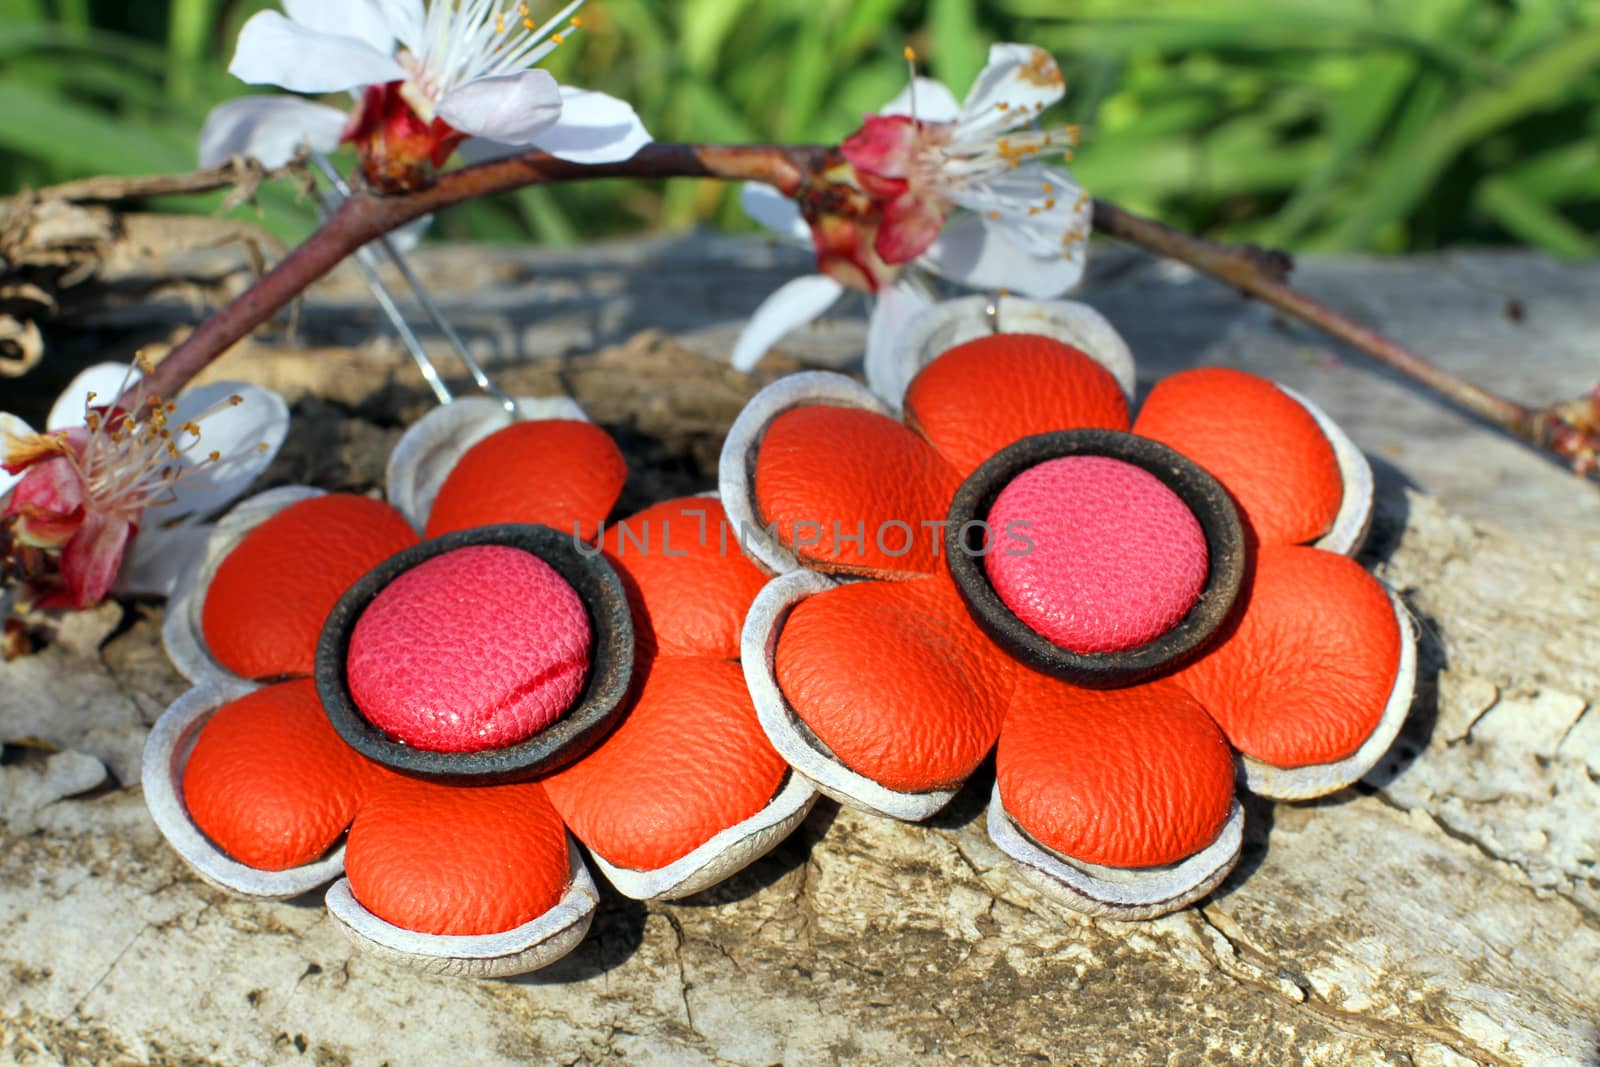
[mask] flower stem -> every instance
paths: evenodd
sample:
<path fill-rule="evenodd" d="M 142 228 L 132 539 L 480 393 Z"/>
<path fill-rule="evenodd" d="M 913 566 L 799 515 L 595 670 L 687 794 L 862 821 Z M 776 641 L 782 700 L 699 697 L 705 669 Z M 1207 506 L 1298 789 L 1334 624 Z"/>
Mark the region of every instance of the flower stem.
<path fill-rule="evenodd" d="M 1600 390 L 1572 402 L 1535 410 L 1501 396 L 1437 366 L 1389 338 L 1342 315 L 1289 285 L 1287 279 L 1293 263 L 1286 254 L 1250 246 L 1229 246 L 1213 243 L 1129 212 L 1108 201 L 1094 201 L 1094 230 L 1183 262 L 1329 334 L 1438 393 L 1458 407 L 1494 425 L 1571 467 L 1576 474 L 1592 476 L 1600 472 Z"/>

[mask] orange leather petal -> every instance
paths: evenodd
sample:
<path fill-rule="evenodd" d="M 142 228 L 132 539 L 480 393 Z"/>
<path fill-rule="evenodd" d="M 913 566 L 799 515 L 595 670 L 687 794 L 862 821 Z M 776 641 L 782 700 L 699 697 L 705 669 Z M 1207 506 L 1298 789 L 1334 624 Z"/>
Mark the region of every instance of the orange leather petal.
<path fill-rule="evenodd" d="M 504 932 L 535 919 L 557 905 L 569 885 L 569 854 L 564 825 L 537 782 L 489 786 L 450 785 L 389 775 L 375 786 L 351 828 L 346 850 L 346 869 L 353 894 L 365 908 L 395 926 L 431 934 L 470 935 Z"/>
<path fill-rule="evenodd" d="M 575 420 L 538 420 L 512 424 L 477 443 L 462 456 L 441 486 L 427 520 L 426 537 L 433 538 L 452 531 L 502 523 L 538 523 L 569 533 L 576 528 L 584 540 L 593 540 L 602 521 L 616 503 L 628 475 L 620 449 L 606 432 L 589 423 Z"/>
<path fill-rule="evenodd" d="M 1024 437 L 1066 429 L 1099 428 L 1126 431 L 1130 422 L 1127 399 L 1111 373 L 1082 351 L 1045 336 L 1026 334 L 999 334 L 964 343 L 945 352 L 917 374 L 906 391 L 905 406 L 907 424 L 927 438 L 964 478 L 996 452 Z"/>
<path fill-rule="evenodd" d="M 956 786 L 972 773 L 995 743 L 1011 692 L 1016 666 L 977 629 L 949 578 L 940 575 L 903 582 L 859 582 L 832 588 L 798 603 L 785 622 L 776 649 L 776 678 L 785 697 L 806 725 L 845 765 L 895 791 L 922 792 Z"/>
<path fill-rule="evenodd" d="M 1211 844 L 1227 820 L 1234 795 L 1234 759 L 1222 734 L 1196 701 L 1165 680 L 1121 689 L 1089 690 L 1022 670 L 997 749 L 997 775 L 1006 810 L 1036 840 L 1059 853 L 1084 862 L 1117 867 L 1146 867 L 1176 862 Z"/>
<path fill-rule="evenodd" d="M 728 523 L 722 503 L 712 498 L 695 497 L 661 502 L 608 529 L 603 540 L 608 559 L 622 579 L 633 608 L 637 638 L 664 654 L 738 658 L 740 635 L 746 611 L 768 579 L 742 553 L 737 531 Z"/>
<path fill-rule="evenodd" d="M 1305 407 L 1264 378 L 1228 368 L 1205 368 L 1179 372 L 1156 384 L 1135 421 L 1134 432 L 1167 444 L 1203 467 L 1221 482 L 1238 504 L 1243 518 L 1261 542 L 1297 544 L 1313 541 L 1330 530 L 1343 498 L 1343 483 L 1333 447 Z"/>
<path fill-rule="evenodd" d="M 664 657 L 653 661 L 636 701 L 621 724 L 593 753 L 544 780 L 550 799 L 583 843 L 615 865 L 638 870 L 654 870 L 677 860 L 721 831 L 756 814 L 772 800 L 787 768 L 762 733 L 739 664 L 721 659 Z"/>
<path fill-rule="evenodd" d="M 217 568 L 202 609 L 202 631 L 211 654 L 224 668 L 249 679 L 269 679 L 313 673 L 316 644 L 326 617 L 347 588 L 384 559 L 418 542 L 415 532 L 398 512 L 382 502 L 347 494 L 331 494 L 294 503 L 251 530 Z"/>
<path fill-rule="evenodd" d="M 210 840 L 235 860 L 260 870 L 282 870 L 312 862 L 327 852 L 344 832 L 379 771 L 340 739 L 327 720 L 312 680 L 304 679 L 269 686 L 222 707 L 204 724 L 181 779 L 184 801 L 191 817 Z"/>
<path fill-rule="evenodd" d="M 880 575 L 902 572 L 931 573 L 940 567 L 937 551 L 942 531 L 923 522 L 942 522 L 962 478 L 927 443 L 894 419 L 864 409 L 811 404 L 786 411 L 768 425 L 756 457 L 755 498 L 762 523 L 777 525 L 776 537 L 802 560 L 828 572 Z"/>
<path fill-rule="evenodd" d="M 1400 667 L 1401 635 L 1389 597 L 1380 584 L 1353 560 L 1326 551 L 1296 546 L 1262 546 L 1241 596 L 1242 613 L 1231 625 L 1222 642 L 1172 678 L 1203 703 L 1236 748 L 1250 757 L 1285 768 L 1335 761 L 1351 755 L 1378 726 Z"/>

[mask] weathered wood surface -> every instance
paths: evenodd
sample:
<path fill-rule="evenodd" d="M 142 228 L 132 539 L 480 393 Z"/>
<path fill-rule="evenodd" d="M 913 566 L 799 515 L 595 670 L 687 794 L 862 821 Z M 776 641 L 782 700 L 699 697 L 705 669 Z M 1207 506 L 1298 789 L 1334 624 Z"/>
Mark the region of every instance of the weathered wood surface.
<path fill-rule="evenodd" d="M 132 783 L 146 726 L 183 687 L 160 654 L 156 606 L 110 607 L 72 620 L 54 648 L 0 667 L 0 816 L 0 1049 L 19 1063 L 590 1063 L 1045 1062 L 1067 1064 L 1600 1064 L 1600 549 L 1594 540 L 1600 493 L 1214 286 L 1132 257 L 1108 256 L 1090 293 L 1127 332 L 1148 376 L 1191 362 L 1226 362 L 1271 371 L 1325 403 L 1379 461 L 1379 518 L 1367 559 L 1405 596 L 1423 631 L 1421 692 L 1401 744 L 1365 784 L 1315 805 L 1250 804 L 1244 862 L 1204 905 L 1147 925 L 1088 920 L 1054 907 L 1020 883 L 983 835 L 984 773 L 930 826 L 902 826 L 825 804 L 773 855 L 711 893 L 682 904 L 642 906 L 609 895 L 588 942 L 554 969 L 521 981 L 476 983 L 420 977 L 353 954 L 312 898 L 289 906 L 238 902 L 203 886 L 161 842 Z M 720 432 L 756 384 L 695 354 L 723 352 L 739 317 L 801 262 L 757 243 L 711 241 L 606 247 L 585 257 L 464 250 L 424 260 L 454 317 L 493 358 L 562 357 L 501 372 L 520 392 L 568 387 L 623 440 L 636 474 L 626 507 L 660 494 L 706 488 Z M 1593 384 L 1599 271 L 1520 255 L 1314 264 L 1303 274 L 1311 290 L 1451 363 L 1534 399 L 1552 399 Z M 303 311 L 304 349 L 269 340 L 246 345 L 223 369 L 278 384 L 297 397 L 297 426 L 272 478 L 365 489 L 377 483 L 387 447 L 427 401 L 348 278 L 327 285 Z M 861 339 L 860 322 L 846 318 L 796 340 L 791 356 L 839 363 Z M 110 316 L 123 335 L 157 338 L 187 308 L 143 305 Z M 1503 313 L 1512 297 L 1524 304 L 1521 323 Z"/>

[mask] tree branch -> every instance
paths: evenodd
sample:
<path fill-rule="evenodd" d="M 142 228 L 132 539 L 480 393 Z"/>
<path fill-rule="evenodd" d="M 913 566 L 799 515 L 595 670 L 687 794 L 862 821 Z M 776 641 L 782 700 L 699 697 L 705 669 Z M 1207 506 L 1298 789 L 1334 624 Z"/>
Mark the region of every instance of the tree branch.
<path fill-rule="evenodd" d="M 827 148 L 804 146 L 705 146 L 654 142 L 626 161 L 579 165 L 542 152 L 532 152 L 444 173 L 433 184 L 411 192 L 385 195 L 358 188 L 317 231 L 243 293 L 203 323 L 160 362 L 148 380 L 150 388 L 160 395 L 172 395 L 217 357 L 368 242 L 422 216 L 471 199 L 533 185 L 616 177 L 645 178 L 694 177 L 766 182 L 791 195 Z"/>
<path fill-rule="evenodd" d="M 643 178 L 693 177 L 765 182 L 792 196 L 831 156 L 823 146 L 721 146 L 655 142 L 628 160 L 602 164 L 577 164 L 537 151 L 447 172 L 421 189 L 386 194 L 360 188 L 345 200 L 321 228 L 238 297 L 200 326 L 159 364 L 148 382 L 155 391 L 169 395 L 360 247 L 410 221 L 467 200 L 534 185 L 614 177 Z M 1218 245 L 1096 199 L 1093 218 L 1095 230 L 1183 262 L 1333 336 L 1445 397 L 1448 401 L 1590 476 L 1600 472 L 1600 390 L 1566 403 L 1535 411 L 1439 368 L 1417 354 L 1294 289 L 1287 280 L 1293 264 L 1285 253 L 1248 246 Z M 212 189 L 258 182 L 260 175 L 229 166 L 192 175 L 116 181 L 96 179 L 44 191 L 62 199 L 121 198 Z"/>
<path fill-rule="evenodd" d="M 1600 392 L 1542 410 L 1533 410 L 1454 375 L 1381 334 L 1350 319 L 1293 288 L 1286 282 L 1293 263 L 1286 254 L 1248 246 L 1233 247 L 1215 244 L 1129 212 L 1108 201 L 1094 201 L 1094 230 L 1183 262 L 1333 336 L 1439 394 L 1458 407 L 1561 459 L 1579 475 L 1593 475 L 1600 471 Z"/>

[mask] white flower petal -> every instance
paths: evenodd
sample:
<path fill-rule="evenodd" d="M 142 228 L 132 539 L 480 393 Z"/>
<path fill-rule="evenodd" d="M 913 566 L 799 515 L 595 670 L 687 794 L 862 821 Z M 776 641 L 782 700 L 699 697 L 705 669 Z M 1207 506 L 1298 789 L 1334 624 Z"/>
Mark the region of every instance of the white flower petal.
<path fill-rule="evenodd" d="M 772 186 L 761 182 L 747 182 L 741 187 L 740 196 L 741 206 L 749 217 L 780 236 L 809 245 L 811 240 L 810 230 L 795 200 L 782 194 Z"/>
<path fill-rule="evenodd" d="M 381 52 L 392 52 L 396 36 L 387 7 L 412 8 L 416 19 L 420 21 L 421 7 L 419 0 L 397 3 L 392 0 L 282 0 L 282 6 L 289 19 L 308 29 L 324 34 L 354 38 Z"/>
<path fill-rule="evenodd" d="M 741 370 L 750 370 L 772 346 L 799 327 L 816 319 L 843 294 L 845 288 L 836 281 L 823 275 L 807 275 L 791 280 L 772 293 L 757 309 L 736 341 L 731 357 L 732 366 Z"/>
<path fill-rule="evenodd" d="M 1094 207 L 1089 197 L 1077 197 L 1033 218 L 1004 214 L 988 225 L 1007 243 L 1033 259 L 1048 262 L 1059 256 L 1077 262 L 1078 273 L 1083 271 L 1083 260 L 1087 253 Z M 1029 292 L 1029 296 L 1052 296 L 1062 290 Z"/>
<path fill-rule="evenodd" d="M 920 121 L 929 122 L 954 122 L 960 117 L 961 106 L 949 88 L 935 79 L 919 77 L 914 82 L 915 111 L 913 112 L 913 88 L 909 85 L 880 110 L 881 115 L 912 115 Z"/>
<path fill-rule="evenodd" d="M 559 122 L 532 140 L 535 146 L 560 158 L 577 163 L 602 163 L 629 159 L 653 139 L 632 106 L 624 101 L 603 93 L 561 86 L 561 109 Z"/>
<path fill-rule="evenodd" d="M 131 389 L 142 377 L 137 369 L 121 363 L 102 363 L 90 367 L 78 374 L 58 397 L 47 418 L 46 429 L 51 431 L 84 425 L 91 392 L 94 406 L 108 406 L 126 389 Z"/>
<path fill-rule="evenodd" d="M 1078 243 L 1087 236 L 1091 206 L 1089 199 L 1069 173 L 1063 169 L 1031 164 L 950 190 L 952 199 L 960 206 L 1004 227 L 1009 240 L 1031 256 L 1049 259 L 1065 246 L 1070 232 Z"/>
<path fill-rule="evenodd" d="M 11 439 L 19 439 L 31 436 L 34 432 L 29 424 L 17 416 L 4 412 L 0 412 L 0 457 L 4 456 Z M 0 468 L 0 500 L 21 480 L 22 475 L 12 475 Z"/>
<path fill-rule="evenodd" d="M 376 7 L 384 20 L 389 33 L 405 47 L 415 53 L 422 51 L 426 15 L 423 0 L 367 0 Z"/>
<path fill-rule="evenodd" d="M 1008 290 L 1033 298 L 1053 297 L 1074 287 L 1081 279 L 1085 264 L 1087 241 L 1079 241 L 1070 249 L 1063 245 L 1058 253 L 1045 257 L 1032 256 L 1007 239 L 1013 232 L 971 215 L 963 215 L 948 223 L 937 241 L 919 261 L 919 265 L 950 280 L 974 289 L 987 290 Z"/>
<path fill-rule="evenodd" d="M 901 358 L 900 342 L 907 332 L 911 321 L 933 304 L 933 298 L 911 273 L 907 272 L 876 296 L 870 318 L 864 366 L 868 386 L 883 399 L 898 408 L 909 384 L 905 377 L 906 360 Z"/>
<path fill-rule="evenodd" d="M 243 27 L 229 72 L 249 84 L 268 84 L 303 93 L 336 92 L 403 79 L 406 73 L 393 56 L 353 37 L 323 33 L 307 28 L 273 11 L 263 11 L 252 17 Z"/>
<path fill-rule="evenodd" d="M 181 576 L 202 557 L 206 543 L 214 528 L 211 524 L 187 523 L 169 527 L 143 526 L 127 548 L 113 588 L 114 593 L 122 595 L 170 596 Z"/>
<path fill-rule="evenodd" d="M 244 383 L 220 382 L 190 388 L 180 395 L 170 425 L 199 422 L 201 432 L 198 440 L 186 433 L 175 434 L 176 445 L 184 451 L 187 470 L 173 487 L 170 501 L 146 508 L 146 522 L 157 526 L 194 513 L 204 514 L 220 507 L 243 492 L 270 464 L 289 430 L 289 412 L 283 399 L 276 392 Z M 207 459 L 214 451 L 222 456 L 217 463 Z M 238 396 L 243 402 L 233 406 L 229 397 Z"/>
<path fill-rule="evenodd" d="M 202 167 L 220 166 L 235 155 L 252 157 L 268 168 L 280 167 L 292 158 L 304 143 L 319 151 L 331 151 L 337 147 L 348 116 L 337 109 L 295 97 L 278 95 L 243 97 L 220 104 L 208 115 L 199 139 L 199 162 Z"/>
<path fill-rule="evenodd" d="M 961 108 L 961 124 L 964 131 L 979 127 L 1010 128 L 1032 119 L 1038 112 L 1060 100 L 1065 92 L 1065 85 L 1055 60 L 1044 50 L 1030 45 L 1001 43 L 991 46 L 988 64 L 980 73 Z"/>
<path fill-rule="evenodd" d="M 514 145 L 530 145 L 538 135 L 553 126 L 562 116 L 562 97 L 556 81 L 547 71 L 535 69 L 514 74 L 477 79 L 451 91 L 438 103 L 437 114 L 453 127 L 466 134 Z"/>

